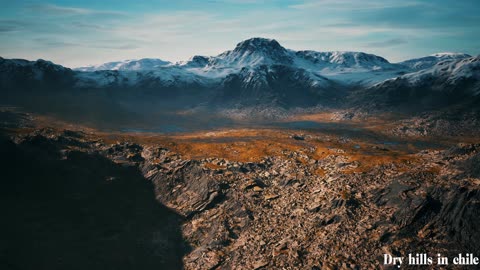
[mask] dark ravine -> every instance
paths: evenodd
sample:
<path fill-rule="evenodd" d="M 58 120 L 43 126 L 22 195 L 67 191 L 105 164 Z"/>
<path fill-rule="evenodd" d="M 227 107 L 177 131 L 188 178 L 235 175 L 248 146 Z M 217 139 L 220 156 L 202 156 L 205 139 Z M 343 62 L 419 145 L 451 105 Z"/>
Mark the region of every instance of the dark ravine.
<path fill-rule="evenodd" d="M 1 143 L 2 154 L 0 168 L 2 174 L 1 201 L 2 223 L 0 227 L 0 268 L 9 269 L 182 269 L 182 255 L 188 251 L 188 245 L 183 240 L 181 230 L 182 217 L 176 213 L 160 204 L 155 199 L 152 184 L 144 179 L 137 167 L 124 167 L 106 158 L 91 147 L 92 143 L 80 140 L 74 131 L 67 136 L 54 138 L 44 133 L 30 136 L 16 143 L 2 136 Z M 69 148 L 83 148 L 80 152 Z"/>

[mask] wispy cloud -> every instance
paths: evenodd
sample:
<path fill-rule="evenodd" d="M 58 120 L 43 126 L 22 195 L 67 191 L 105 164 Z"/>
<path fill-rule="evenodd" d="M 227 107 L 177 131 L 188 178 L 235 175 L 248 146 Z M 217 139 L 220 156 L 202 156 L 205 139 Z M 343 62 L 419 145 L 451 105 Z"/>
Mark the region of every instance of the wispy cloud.
<path fill-rule="evenodd" d="M 223 4 L 262 4 L 271 3 L 275 1 L 276 0 L 208 0 L 209 3 L 213 3 L 218 4 L 216 3 Z"/>
<path fill-rule="evenodd" d="M 131 50 L 141 48 L 136 42 L 132 42 L 127 40 L 97 40 L 92 42 L 84 41 L 66 41 L 56 37 L 41 37 L 32 39 L 35 43 L 52 47 L 68 47 L 91 48 L 101 49 L 126 50 Z"/>
<path fill-rule="evenodd" d="M 319 8 L 326 9 L 340 10 L 377 9 L 381 9 L 391 7 L 405 6 L 414 5 L 418 4 L 418 1 L 411 1 L 407 0 L 403 1 L 387 0 L 371 0 L 367 1 L 349 0 L 307 0 L 301 3 L 290 5 L 290 8 L 302 10 L 318 10 Z"/>
<path fill-rule="evenodd" d="M 363 47 L 370 48 L 384 48 L 396 46 L 408 43 L 409 42 L 405 39 L 401 38 L 394 38 L 390 39 L 381 41 L 374 42 L 370 42 L 364 45 L 363 46 Z"/>
<path fill-rule="evenodd" d="M 131 50 L 140 48 L 142 47 L 136 44 L 114 44 L 106 44 L 104 45 L 92 45 L 88 47 L 95 48 L 105 49 L 122 50 Z"/>
<path fill-rule="evenodd" d="M 363 0 L 219 0 L 201 1 L 192 0 L 166 1 L 131 1 L 123 0 L 107 1 L 94 5 L 92 1 L 71 0 L 51 2 L 24 0 L 17 0 L 0 12 L 0 36 L 2 40 L 0 47 L 2 54 L 14 57 L 39 57 L 65 61 L 59 63 L 76 66 L 123 59 L 146 57 L 157 57 L 172 61 L 183 60 L 195 54 L 214 55 L 233 48 L 237 42 L 255 36 L 274 38 L 287 48 L 298 50 L 306 49 L 319 50 L 363 50 L 390 58 L 398 59 L 408 56 L 419 56 L 445 50 L 465 51 L 472 54 L 478 54 L 480 29 L 480 6 L 476 0 Z"/>
<path fill-rule="evenodd" d="M 76 7 L 63 6 L 51 4 L 35 4 L 26 6 L 27 9 L 36 12 L 44 14 L 63 16 L 76 15 L 93 15 L 97 14 L 104 15 L 127 15 L 123 12 L 114 11 L 108 10 L 101 10 L 91 9 Z"/>
<path fill-rule="evenodd" d="M 22 21 L 14 20 L 0 20 L 0 33 L 12 32 L 19 31 L 23 29 L 28 26 L 28 23 Z"/>
<path fill-rule="evenodd" d="M 77 28 L 87 29 L 102 30 L 106 29 L 107 28 L 103 25 L 99 24 L 89 23 L 75 21 L 71 23 L 71 25 Z"/>
<path fill-rule="evenodd" d="M 38 44 L 46 45 L 52 47 L 78 46 L 80 45 L 75 43 L 63 41 L 52 38 L 41 37 L 39 38 L 34 38 L 33 41 Z"/>

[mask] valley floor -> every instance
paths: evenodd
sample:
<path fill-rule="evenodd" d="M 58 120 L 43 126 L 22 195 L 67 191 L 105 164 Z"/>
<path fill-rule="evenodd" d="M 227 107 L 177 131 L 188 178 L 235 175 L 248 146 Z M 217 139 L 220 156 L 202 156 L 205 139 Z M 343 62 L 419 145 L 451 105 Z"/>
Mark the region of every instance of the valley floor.
<path fill-rule="evenodd" d="M 480 254 L 479 206 L 480 194 L 480 138 L 472 133 L 443 136 L 422 132 L 419 126 L 406 127 L 420 132 L 398 133 L 398 121 L 406 125 L 413 122 L 383 118 L 346 119 L 339 113 L 325 113 L 298 115 L 264 127 L 219 128 L 214 130 L 167 134 L 107 131 L 64 122 L 49 117 L 24 113 L 11 109 L 1 111 L 2 131 L 2 169 L 5 173 L 2 208 L 9 222 L 0 229 L 0 264 L 12 269 L 38 268 L 61 269 L 150 269 L 154 267 L 196 269 L 369 269 L 388 268 L 383 265 L 383 255 L 406 256 L 410 253 L 428 252 L 433 258 L 438 253 L 451 257 L 460 253 Z M 31 257 L 37 261 L 26 262 Z"/>

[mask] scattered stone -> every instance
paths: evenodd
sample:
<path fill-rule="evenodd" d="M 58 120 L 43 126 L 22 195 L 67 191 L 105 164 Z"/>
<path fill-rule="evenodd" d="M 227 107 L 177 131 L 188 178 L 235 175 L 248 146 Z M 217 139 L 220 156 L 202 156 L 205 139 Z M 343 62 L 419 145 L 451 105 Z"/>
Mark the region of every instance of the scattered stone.
<path fill-rule="evenodd" d="M 276 199 L 280 197 L 280 195 L 274 194 L 268 194 L 270 195 L 265 195 L 265 200 L 272 200 Z"/>
<path fill-rule="evenodd" d="M 258 192 L 264 191 L 263 190 L 263 188 L 259 186 L 254 186 L 253 189 L 253 191 Z"/>
<path fill-rule="evenodd" d="M 300 135 L 294 135 L 291 137 L 295 140 L 301 140 L 301 141 L 305 140 L 305 137 Z"/>

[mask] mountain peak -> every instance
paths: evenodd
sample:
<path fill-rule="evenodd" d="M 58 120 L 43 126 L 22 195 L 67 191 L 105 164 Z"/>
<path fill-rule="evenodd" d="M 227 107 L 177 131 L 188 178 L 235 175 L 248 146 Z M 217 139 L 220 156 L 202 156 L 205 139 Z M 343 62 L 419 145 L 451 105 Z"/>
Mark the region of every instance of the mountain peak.
<path fill-rule="evenodd" d="M 237 44 L 235 51 L 253 51 L 261 49 L 278 50 L 285 50 L 275 39 L 271 39 L 256 37 L 255 37 L 243 41 Z"/>
<path fill-rule="evenodd" d="M 207 66 L 209 62 L 210 57 L 198 55 L 196 55 L 186 60 L 188 61 L 181 61 L 176 63 L 177 65 L 189 68 L 199 68 Z"/>
<path fill-rule="evenodd" d="M 221 61 L 224 64 L 232 66 L 251 66 L 264 65 L 279 64 L 288 65 L 293 62 L 292 58 L 289 52 L 274 39 L 269 39 L 256 37 L 254 38 L 248 39 L 238 43 L 234 50 L 225 52 L 219 55 L 217 60 Z"/>

